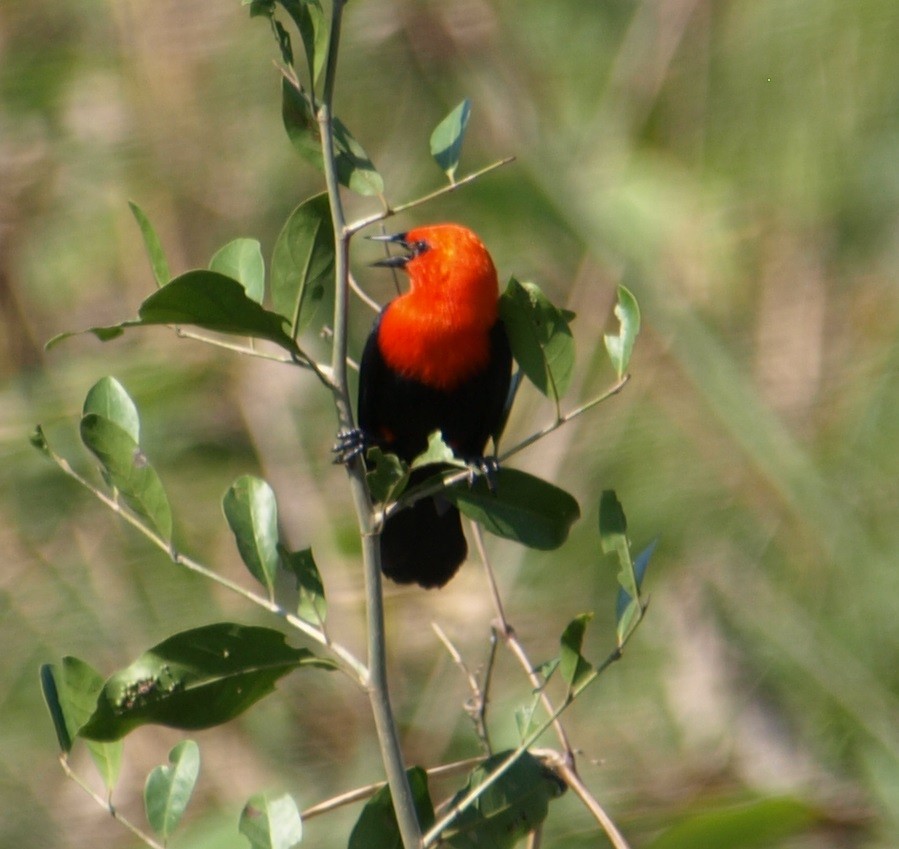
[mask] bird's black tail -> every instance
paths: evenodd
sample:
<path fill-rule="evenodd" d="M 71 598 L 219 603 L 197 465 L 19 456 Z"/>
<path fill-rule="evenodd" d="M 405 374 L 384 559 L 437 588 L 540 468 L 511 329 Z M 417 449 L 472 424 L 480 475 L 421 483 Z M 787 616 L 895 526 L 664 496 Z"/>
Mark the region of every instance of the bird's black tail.
<path fill-rule="evenodd" d="M 381 536 L 381 563 L 383 574 L 399 583 L 416 583 L 425 588 L 441 587 L 451 579 L 467 556 L 467 547 L 458 510 L 445 499 L 438 496 L 420 500 L 390 517 L 383 528 Z M 414 470 L 409 486 L 419 483 L 435 473 L 435 466 Z"/>

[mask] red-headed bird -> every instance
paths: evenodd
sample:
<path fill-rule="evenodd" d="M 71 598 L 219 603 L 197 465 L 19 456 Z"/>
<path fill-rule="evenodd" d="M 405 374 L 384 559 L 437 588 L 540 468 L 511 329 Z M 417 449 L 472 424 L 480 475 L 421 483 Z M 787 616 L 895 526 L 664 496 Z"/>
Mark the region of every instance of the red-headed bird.
<path fill-rule="evenodd" d="M 475 233 L 455 223 L 419 227 L 386 239 L 403 247 L 404 253 L 374 264 L 404 269 L 410 278 L 410 290 L 384 306 L 366 343 L 360 362 L 358 420 L 365 439 L 408 462 L 426 449 L 429 434 L 438 429 L 458 457 L 473 464 L 483 460 L 486 443 L 502 426 L 510 383 L 512 359 L 507 335 L 498 315 L 498 277 L 490 254 Z M 389 517 L 381 534 L 381 560 L 383 573 L 399 583 L 417 583 L 426 588 L 443 586 L 456 572 L 468 553 L 459 513 L 446 499 L 438 496 L 421 500 Z M 431 465 L 413 471 L 410 486 L 438 472 L 440 467 Z"/>

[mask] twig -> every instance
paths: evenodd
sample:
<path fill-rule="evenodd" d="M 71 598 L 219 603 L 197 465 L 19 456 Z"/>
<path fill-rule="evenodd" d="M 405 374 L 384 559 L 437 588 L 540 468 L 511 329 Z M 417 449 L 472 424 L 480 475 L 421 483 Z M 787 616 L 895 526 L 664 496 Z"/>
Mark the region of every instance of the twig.
<path fill-rule="evenodd" d="M 432 628 L 447 650 L 453 660 L 459 667 L 467 679 L 471 692 L 471 696 L 466 705 L 466 711 L 472 719 L 475 725 L 476 732 L 487 754 L 491 754 L 492 750 L 486 720 L 486 698 L 476 677 L 468 668 L 459 652 L 442 629 L 436 622 L 432 622 Z"/>
<path fill-rule="evenodd" d="M 476 180 L 490 172 L 514 161 L 515 156 L 508 156 L 484 167 L 458 180 L 425 195 L 394 207 L 390 207 L 346 225 L 347 232 L 351 235 L 358 232 L 366 227 L 400 213 L 429 202 L 443 195 L 454 191 Z"/>
<path fill-rule="evenodd" d="M 369 679 L 368 690 L 383 762 L 404 849 L 418 849 L 421 844 L 421 830 L 406 772 L 395 719 L 389 697 L 380 561 L 379 536 L 375 533 L 373 509 L 361 457 L 356 457 L 347 467 L 351 493 L 362 542 L 366 598 Z M 334 401 L 340 430 L 351 430 L 354 424 L 348 389 L 346 365 L 349 280 L 349 243 L 352 233 L 347 227 L 341 198 L 337 173 L 332 118 L 332 108 L 343 10 L 347 0 L 333 0 L 328 50 L 321 101 L 317 113 L 322 149 L 324 169 L 335 237 L 335 276 L 334 335 L 332 353 L 332 375 L 335 386 Z"/>
<path fill-rule="evenodd" d="M 360 787 L 323 801 L 312 806 L 301 813 L 301 817 L 304 821 L 329 812 L 338 808 L 370 797 L 387 785 L 382 781 Z M 482 762 L 482 757 L 474 757 L 430 768 L 426 770 L 428 776 L 435 778 L 465 772 Z"/>
<path fill-rule="evenodd" d="M 615 849 L 630 849 L 629 844 L 619 830 L 612 819 L 594 796 L 590 792 L 572 765 L 566 762 L 564 758 L 560 757 L 551 764 L 555 770 L 588 809 L 608 837 Z"/>
<path fill-rule="evenodd" d="M 477 469 L 467 468 L 463 470 L 449 470 L 440 475 L 434 475 L 434 483 L 425 482 L 404 492 L 398 500 L 387 505 L 383 510 L 383 519 L 388 518 L 398 511 L 412 505 L 420 500 L 434 495 L 458 483 L 472 480 L 472 476 L 484 474 Z M 502 463 L 581 415 L 620 392 L 630 379 L 630 375 L 625 375 L 603 393 L 580 406 L 559 417 L 551 424 L 532 434 L 498 456 L 497 460 Z"/>
<path fill-rule="evenodd" d="M 476 546 L 483 565 L 500 627 L 499 631 L 505 643 L 519 662 L 535 692 L 539 693 L 539 697 L 548 715 L 552 716 L 557 712 L 546 691 L 546 683 L 536 671 L 523 646 L 519 640 L 513 627 L 506 616 L 493 570 L 485 549 L 481 526 L 472 521 L 471 527 Z M 556 719 L 553 723 L 553 727 L 563 749 L 568 763 L 574 766 L 574 757 L 573 750 L 566 732 L 560 720 Z"/>
<path fill-rule="evenodd" d="M 368 668 L 343 646 L 332 641 L 325 631 L 289 612 L 269 598 L 262 596 L 219 574 L 195 560 L 176 551 L 170 542 L 160 535 L 131 511 L 124 509 L 120 502 L 105 493 L 72 468 L 68 461 L 57 454 L 47 445 L 47 454 L 65 474 L 80 484 L 158 548 L 167 554 L 172 562 L 208 579 L 278 616 L 289 624 L 326 648 L 346 665 L 341 669 L 364 688 L 368 679 Z"/>
<path fill-rule="evenodd" d="M 119 823 L 152 849 L 165 849 L 165 847 L 118 812 L 112 804 L 110 800 L 97 793 L 76 773 L 72 770 L 64 753 L 59 758 L 62 768 L 67 777 L 74 782 L 88 795 L 92 798 L 103 808 Z"/>
<path fill-rule="evenodd" d="M 376 313 L 379 313 L 381 309 L 381 305 L 367 294 L 359 285 L 355 278 L 352 274 L 349 274 L 349 285 L 352 290 L 360 300 Z"/>

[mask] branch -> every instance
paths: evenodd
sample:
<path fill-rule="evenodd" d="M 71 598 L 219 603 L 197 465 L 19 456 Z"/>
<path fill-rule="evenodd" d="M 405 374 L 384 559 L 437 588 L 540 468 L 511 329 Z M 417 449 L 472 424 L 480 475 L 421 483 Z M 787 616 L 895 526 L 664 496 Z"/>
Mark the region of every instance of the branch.
<path fill-rule="evenodd" d="M 492 749 L 486 722 L 486 707 L 487 701 L 486 694 L 482 689 L 474 674 L 469 670 L 457 648 L 451 642 L 445 633 L 436 622 L 432 622 L 432 628 L 437 636 L 444 645 L 453 660 L 459 667 L 465 676 L 472 694 L 466 705 L 466 712 L 472 717 L 477 735 L 488 755 L 492 753 Z"/>
<path fill-rule="evenodd" d="M 539 697 L 548 715 L 553 716 L 556 711 L 546 691 L 546 681 L 538 675 L 523 646 L 517 637 L 515 630 L 506 617 L 493 570 L 486 553 L 481 526 L 474 522 L 470 523 L 477 549 L 483 565 L 500 626 L 498 630 L 507 645 L 519 662 L 535 692 L 539 693 Z M 556 719 L 553 723 L 553 727 L 565 754 L 566 762 L 573 766 L 574 762 L 573 750 L 566 732 L 560 721 Z"/>
<path fill-rule="evenodd" d="M 170 558 L 171 562 L 208 579 L 278 616 L 289 624 L 327 649 L 342 662 L 341 669 L 360 685 L 366 686 L 369 673 L 365 665 L 343 646 L 332 641 L 325 631 L 289 612 L 269 598 L 262 596 L 219 574 L 195 560 L 176 551 L 170 542 L 163 537 L 131 511 L 124 509 L 120 502 L 105 493 L 73 469 L 67 460 L 55 453 L 47 444 L 47 454 L 67 476 L 73 479 L 134 528 Z"/>
<path fill-rule="evenodd" d="M 369 798 L 386 786 L 386 782 L 381 781 L 351 790 L 316 804 L 301 812 L 301 820 L 306 820 L 329 812 L 346 805 Z M 482 762 L 482 757 L 474 757 L 430 768 L 426 770 L 428 777 L 440 777 L 465 772 Z"/>
<path fill-rule="evenodd" d="M 380 212 L 371 215 L 346 225 L 347 232 L 352 235 L 371 225 L 400 213 L 427 203 L 443 195 L 454 191 L 478 179 L 488 173 L 514 161 L 515 156 L 508 156 L 484 167 L 468 175 L 463 178 L 418 198 L 394 207 L 388 207 Z"/>
<path fill-rule="evenodd" d="M 422 499 L 438 494 L 447 488 L 463 481 L 469 481 L 484 473 L 475 468 L 467 468 L 463 470 L 446 471 L 441 475 L 435 475 L 433 484 L 426 482 L 403 493 L 398 500 L 387 505 L 382 511 L 384 519 Z M 498 456 L 497 460 L 502 463 L 550 434 L 559 428 L 617 394 L 621 391 L 630 379 L 630 375 L 625 375 L 603 393 L 564 415 L 557 417 L 553 423 L 532 434 Z"/>
<path fill-rule="evenodd" d="M 368 691 L 387 779 L 404 849 L 418 849 L 421 844 L 421 831 L 406 771 L 395 720 L 389 697 L 380 559 L 379 537 L 375 531 L 373 509 L 361 458 L 357 456 L 347 467 L 350 487 L 362 543 L 365 582 L 368 641 Z M 337 173 L 332 120 L 332 108 L 343 10 L 346 0 L 333 0 L 331 25 L 322 97 L 317 113 L 321 140 L 325 175 L 335 237 L 335 280 L 334 333 L 331 370 L 334 384 L 334 396 L 339 430 L 351 430 L 354 424 L 347 379 L 347 342 L 349 275 L 349 242 L 353 232 L 346 226 Z"/>
<path fill-rule="evenodd" d="M 112 804 L 110 799 L 106 799 L 97 793 L 76 773 L 71 769 L 66 756 L 63 752 L 58 759 L 66 776 L 74 782 L 88 795 L 92 798 L 103 808 L 108 811 L 112 818 L 122 825 L 144 843 L 152 849 L 167 849 L 118 812 Z"/>

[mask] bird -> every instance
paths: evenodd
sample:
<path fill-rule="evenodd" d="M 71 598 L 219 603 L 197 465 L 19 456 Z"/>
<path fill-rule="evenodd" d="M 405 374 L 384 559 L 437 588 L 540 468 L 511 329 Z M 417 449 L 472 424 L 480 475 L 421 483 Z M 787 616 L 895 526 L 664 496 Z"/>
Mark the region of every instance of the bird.
<path fill-rule="evenodd" d="M 379 313 L 364 347 L 359 368 L 358 423 L 364 441 L 409 462 L 427 448 L 429 435 L 438 430 L 455 455 L 476 468 L 496 468 L 483 454 L 489 439 L 496 441 L 505 419 L 512 369 L 512 355 L 506 330 L 499 316 L 499 288 L 496 268 L 486 246 L 472 230 L 458 224 L 444 223 L 417 227 L 396 235 L 373 237 L 401 247 L 403 252 L 373 263 L 377 266 L 401 269 L 409 276 L 410 289 L 387 303 Z M 396 582 L 432 588 L 445 586 L 468 556 L 459 510 L 439 494 L 416 501 L 386 518 L 380 537 L 382 573 Z M 436 463 L 411 470 L 410 487 L 445 469 Z"/>

